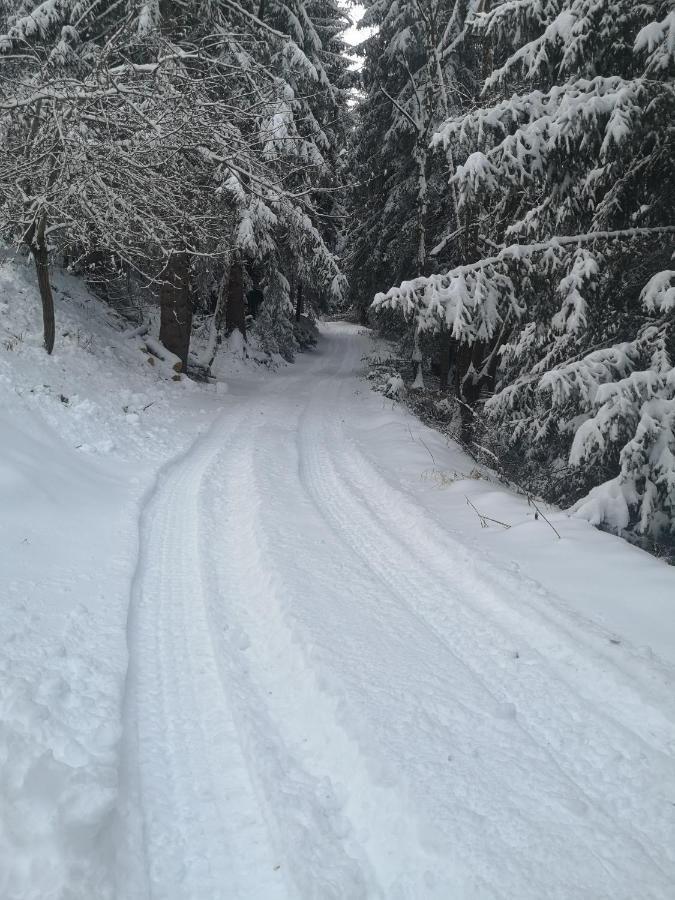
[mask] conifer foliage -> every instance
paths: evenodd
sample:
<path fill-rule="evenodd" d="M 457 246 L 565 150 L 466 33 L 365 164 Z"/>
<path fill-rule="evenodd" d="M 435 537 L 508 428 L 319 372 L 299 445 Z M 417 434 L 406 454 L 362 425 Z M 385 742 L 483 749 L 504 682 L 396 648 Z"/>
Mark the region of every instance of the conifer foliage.
<path fill-rule="evenodd" d="M 675 284 L 672 259 L 675 246 L 675 201 L 673 123 L 675 112 L 675 13 L 670 2 L 617 0 L 506 0 L 478 5 L 467 17 L 462 37 L 465 46 L 481 47 L 482 84 L 469 108 L 450 114 L 432 138 L 432 146 L 451 151 L 458 165 L 449 177 L 448 193 L 456 191 L 465 237 L 462 259 L 440 272 L 424 274 L 378 294 L 375 307 L 403 312 L 415 330 L 451 334 L 458 348 L 471 348 L 471 367 L 459 373 L 475 385 L 470 439 L 521 460 L 519 476 L 531 486 L 560 485 L 548 490 L 558 499 L 577 500 L 577 510 L 597 523 L 662 542 L 675 538 Z"/>
<path fill-rule="evenodd" d="M 468 4 L 443 0 L 369 0 L 363 22 L 377 30 L 364 45 L 363 97 L 356 109 L 356 126 L 353 142 L 355 181 L 351 197 L 352 225 L 347 240 L 353 302 L 362 308 L 368 305 L 376 291 L 394 281 L 434 271 L 452 256 L 453 244 L 449 234 L 457 230 L 456 190 L 447 190 L 447 174 L 453 170 L 452 150 L 444 152 L 431 146 L 432 136 L 451 112 L 460 110 L 467 92 L 467 71 L 458 48 L 458 38 L 462 31 Z"/>

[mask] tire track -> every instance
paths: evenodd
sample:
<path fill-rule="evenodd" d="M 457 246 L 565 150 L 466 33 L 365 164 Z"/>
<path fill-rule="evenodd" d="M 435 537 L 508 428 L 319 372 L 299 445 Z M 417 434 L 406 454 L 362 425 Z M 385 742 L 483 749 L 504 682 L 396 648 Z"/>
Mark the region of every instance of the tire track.
<path fill-rule="evenodd" d="M 121 825 L 128 838 L 120 843 L 118 895 L 126 900 L 150 898 L 193 900 L 257 896 L 249 891 L 253 871 L 264 898 L 285 897 L 278 878 L 272 878 L 274 853 L 252 789 L 247 780 L 247 768 L 227 700 L 223 693 L 206 617 L 204 587 L 198 561 L 199 533 L 197 496 L 209 465 L 242 416 L 217 421 L 209 434 L 165 474 L 146 510 L 130 628 L 130 669 L 128 678 Z M 260 875 L 267 869 L 268 880 Z"/>
<path fill-rule="evenodd" d="M 221 682 L 230 694 L 241 744 L 245 747 L 249 770 L 275 839 L 284 872 L 293 885 L 292 894 L 300 900 L 363 900 L 381 897 L 362 848 L 355 841 L 332 782 L 330 765 L 319 776 L 309 773 L 297 746 L 287 740 L 286 718 L 297 711 L 303 724 L 302 733 L 307 734 L 306 710 L 321 702 L 312 688 L 311 675 L 299 662 L 298 652 L 278 607 L 284 588 L 261 534 L 260 505 L 253 474 L 254 449 L 264 430 L 254 422 L 245 424 L 225 455 L 214 462 L 212 471 L 228 462 L 226 475 L 215 490 L 203 495 L 203 520 L 217 520 L 217 509 L 230 511 L 224 522 L 225 534 L 216 542 L 203 540 L 203 568 L 208 580 L 210 629 L 219 644 L 218 657 Z M 264 407 L 271 410 L 276 399 L 270 399 Z"/>
<path fill-rule="evenodd" d="M 431 599 L 437 621 L 444 604 L 449 609 L 441 632 L 434 626 L 436 634 L 454 634 L 454 640 L 445 639 L 448 653 L 459 654 L 463 663 L 481 680 L 497 703 L 512 704 L 529 739 L 546 750 L 549 770 L 558 770 L 563 781 L 562 800 L 583 820 L 590 817 L 604 835 L 605 862 L 619 873 L 623 865 L 615 859 L 619 832 L 626 851 L 627 869 L 660 868 L 664 885 L 673 877 L 672 853 L 665 867 L 651 851 L 653 847 L 667 847 L 672 828 L 665 791 L 653 774 L 654 765 L 672 788 L 672 760 L 652 751 L 648 763 L 644 744 L 623 727 L 607 719 L 603 710 L 593 709 L 549 671 L 536 679 L 515 675 L 512 657 L 513 640 L 500 629 L 469 614 L 462 598 L 447 602 L 453 572 L 446 570 L 447 583 L 433 579 L 411 554 L 404 539 L 392 537 L 366 504 L 369 491 L 355 491 L 360 475 L 335 426 L 326 431 L 326 419 L 309 406 L 304 421 L 304 435 L 301 440 L 308 492 L 353 550 L 405 604 L 415 597 L 423 599 L 415 605 L 426 613 Z M 638 776 L 650 794 L 649 801 L 633 807 L 622 790 L 623 778 Z M 327 385 L 315 390 L 321 407 L 335 409 L 337 397 L 327 403 Z M 624 888 L 609 891 L 606 896 L 624 896 L 627 872 L 619 876 Z M 549 726 L 551 709 L 556 709 L 556 733 Z M 637 826 L 643 833 L 639 842 L 634 834 Z M 537 670 L 529 666 L 523 670 L 529 676 Z M 537 709 L 549 714 L 537 719 Z M 548 668 L 540 656 L 538 665 Z"/>

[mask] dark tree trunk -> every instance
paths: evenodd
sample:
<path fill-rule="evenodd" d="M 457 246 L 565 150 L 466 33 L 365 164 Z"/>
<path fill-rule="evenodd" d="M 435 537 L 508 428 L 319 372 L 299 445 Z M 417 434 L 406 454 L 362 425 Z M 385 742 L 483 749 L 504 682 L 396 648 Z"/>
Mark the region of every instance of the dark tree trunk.
<path fill-rule="evenodd" d="M 439 386 L 441 391 L 445 391 L 448 389 L 451 360 L 451 340 L 445 336 L 441 347 L 439 371 Z"/>
<path fill-rule="evenodd" d="M 46 217 L 42 216 L 28 243 L 35 263 L 38 284 L 41 300 L 43 316 L 44 346 L 48 354 L 52 353 L 55 340 L 55 321 L 53 297 L 49 277 L 48 250 L 45 236 L 46 224 Z"/>
<path fill-rule="evenodd" d="M 296 321 L 299 321 L 304 314 L 304 302 L 303 285 L 301 280 L 298 284 L 297 292 L 296 311 Z"/>
<path fill-rule="evenodd" d="M 184 370 L 186 372 L 192 325 L 192 305 L 189 286 L 189 257 L 187 253 L 180 252 L 172 254 L 165 269 L 164 278 L 160 291 L 160 341 L 166 349 L 180 358 Z"/>
<path fill-rule="evenodd" d="M 218 344 L 220 343 L 222 334 L 224 329 L 225 317 L 227 302 L 227 296 L 229 277 L 229 270 L 224 274 L 219 287 L 214 316 L 214 325 L 216 332 Z"/>
<path fill-rule="evenodd" d="M 226 312 L 226 334 L 230 335 L 235 329 L 239 329 L 243 336 L 246 337 L 246 315 L 243 285 L 243 271 L 241 259 L 236 255 L 231 264 L 227 291 Z"/>

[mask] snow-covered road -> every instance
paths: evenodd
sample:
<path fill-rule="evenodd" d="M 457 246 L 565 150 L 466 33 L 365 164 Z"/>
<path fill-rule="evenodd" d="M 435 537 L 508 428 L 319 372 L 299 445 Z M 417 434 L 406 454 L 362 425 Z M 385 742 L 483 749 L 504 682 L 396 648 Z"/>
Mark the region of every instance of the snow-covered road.
<path fill-rule="evenodd" d="M 382 401 L 358 378 L 368 341 L 356 327 L 325 325 L 320 348 L 281 376 L 232 391 L 212 426 L 186 454 L 163 470 L 142 514 L 140 551 L 128 624 L 130 664 L 124 703 L 120 812 L 115 843 L 118 900 L 312 900 L 505 898 L 509 900 L 671 900 L 675 893 L 675 704 L 667 669 L 587 628 L 539 584 L 489 554 L 480 557 L 395 478 L 375 438 Z"/>

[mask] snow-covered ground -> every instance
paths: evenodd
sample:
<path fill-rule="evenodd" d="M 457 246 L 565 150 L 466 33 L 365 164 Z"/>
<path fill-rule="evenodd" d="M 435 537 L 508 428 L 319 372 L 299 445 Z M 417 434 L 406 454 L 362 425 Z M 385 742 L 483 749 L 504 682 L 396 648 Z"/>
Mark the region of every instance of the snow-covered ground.
<path fill-rule="evenodd" d="M 57 349 L 50 359 L 40 349 L 37 302 L 30 274 L 14 262 L 0 266 L 0 391 L 0 898 L 271 900 L 388 900 L 505 898 L 509 900 L 672 900 L 675 878 L 675 570 L 576 519 L 545 509 L 561 538 L 522 500 L 492 481 L 456 448 L 371 390 L 360 376 L 372 342 L 366 331 L 347 324 L 323 325 L 320 347 L 277 374 L 230 366 L 229 388 L 169 382 L 147 364 L 136 339 L 123 337 L 109 313 L 72 279 L 57 278 Z M 478 512 L 512 526 L 481 528 Z"/>

